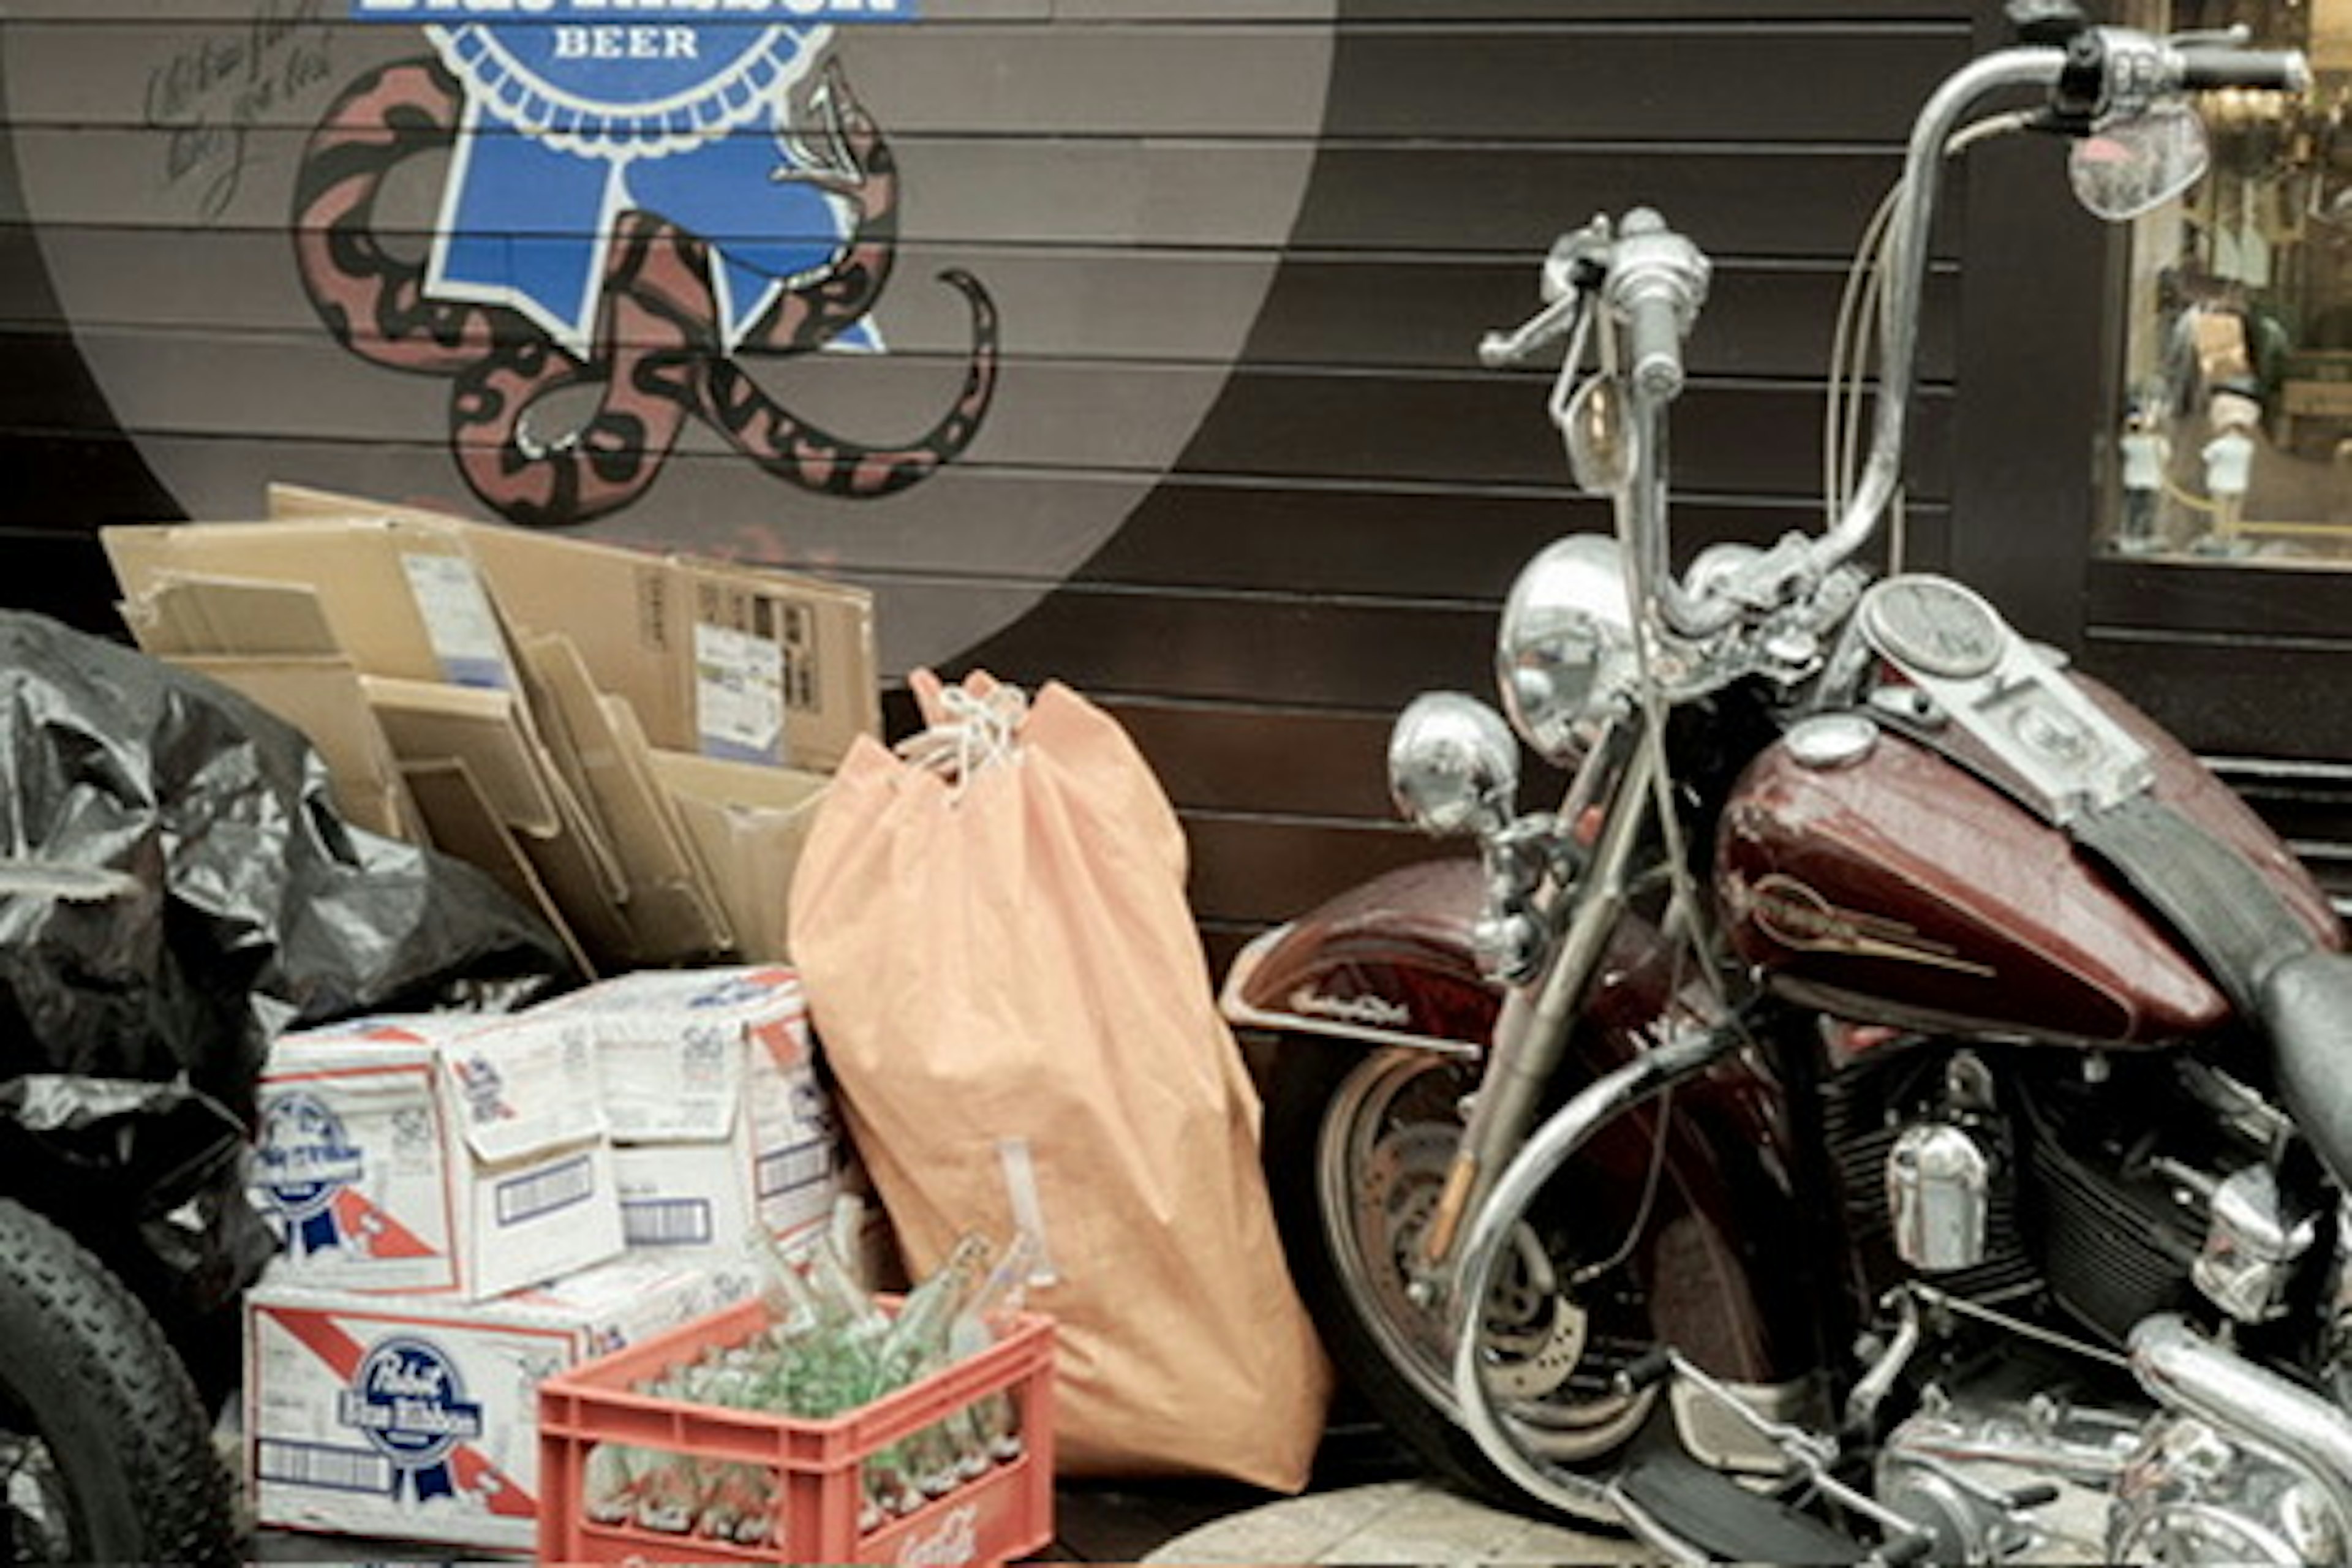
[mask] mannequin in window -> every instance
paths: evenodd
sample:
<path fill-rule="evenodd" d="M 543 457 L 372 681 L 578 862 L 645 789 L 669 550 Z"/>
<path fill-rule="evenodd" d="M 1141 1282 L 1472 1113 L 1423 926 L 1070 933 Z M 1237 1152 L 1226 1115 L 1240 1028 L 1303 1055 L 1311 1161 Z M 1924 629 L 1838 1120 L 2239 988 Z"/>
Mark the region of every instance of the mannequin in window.
<path fill-rule="evenodd" d="M 2213 507 L 2213 532 L 2208 544 L 2218 553 L 2235 553 L 2239 549 L 2244 499 L 2250 487 L 2255 442 L 2252 433 L 2260 422 L 2260 405 L 2252 397 L 2231 390 L 2215 393 L 2208 414 L 2212 433 L 2201 450 L 2205 489 Z"/>
<path fill-rule="evenodd" d="M 2124 554 L 2143 554 L 2158 547 L 2158 521 L 2163 486 L 2171 454 L 2171 444 L 2156 415 L 2145 405 L 2131 410 L 2119 442 L 2124 512 L 2116 538 L 2116 549 Z"/>

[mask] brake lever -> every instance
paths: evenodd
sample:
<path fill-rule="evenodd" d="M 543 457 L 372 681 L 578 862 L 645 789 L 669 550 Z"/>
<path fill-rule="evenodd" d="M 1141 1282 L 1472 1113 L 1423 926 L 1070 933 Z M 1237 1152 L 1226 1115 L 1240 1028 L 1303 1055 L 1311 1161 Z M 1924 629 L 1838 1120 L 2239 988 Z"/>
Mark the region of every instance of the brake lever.
<path fill-rule="evenodd" d="M 1608 272 L 1606 259 L 1613 235 L 1613 225 L 1604 214 L 1555 241 L 1543 265 L 1541 292 L 1545 308 L 1515 330 L 1488 332 L 1479 344 L 1478 358 L 1485 367 L 1496 370 L 1523 363 L 1540 348 L 1572 332 L 1580 336 L 1589 322 L 1592 303 Z"/>
<path fill-rule="evenodd" d="M 2239 21 L 2226 27 L 2187 31 L 2167 35 L 2162 40 L 2167 47 L 2174 48 L 2202 47 L 2244 48 L 2250 47 L 2254 32 L 2249 24 Z"/>
<path fill-rule="evenodd" d="M 1591 296 L 1580 289 L 1559 297 L 1534 316 L 1515 329 L 1487 332 L 1478 346 L 1477 357 L 1483 367 L 1498 370 L 1523 363 L 1550 342 L 1580 331 L 1591 308 Z"/>

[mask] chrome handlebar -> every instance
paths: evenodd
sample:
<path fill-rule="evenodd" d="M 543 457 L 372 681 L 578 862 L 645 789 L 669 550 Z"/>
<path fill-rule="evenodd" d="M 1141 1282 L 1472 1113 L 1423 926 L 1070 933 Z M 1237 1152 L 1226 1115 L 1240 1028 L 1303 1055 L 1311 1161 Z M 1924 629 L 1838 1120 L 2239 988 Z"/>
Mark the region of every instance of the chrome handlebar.
<path fill-rule="evenodd" d="M 2092 26 L 2063 46 L 2023 46 L 1984 56 L 1958 70 L 1929 98 L 1914 124 L 1889 225 L 1872 437 L 1854 491 L 1838 517 L 1819 535 L 1792 534 L 1693 585 L 1677 583 L 1668 569 L 1663 500 L 1664 409 L 1683 389 L 1682 342 L 1705 300 L 1710 266 L 1703 252 L 1646 209 L 1635 209 L 1617 226 L 1601 217 L 1557 241 L 1544 266 L 1546 309 L 1514 331 L 1488 335 L 1479 355 L 1490 367 L 1517 363 L 1598 315 L 1623 330 L 1623 381 L 1634 429 L 1634 468 L 1621 488 L 1621 502 L 1633 510 L 1628 552 L 1672 630 L 1692 639 L 1709 637 L 1742 621 L 1759 622 L 1809 596 L 1873 539 L 1898 491 L 1917 353 L 1920 305 L 1946 150 L 1972 108 L 1998 93 L 2035 89 L 2046 96 L 2054 127 L 2067 130 L 2141 112 L 2168 95 L 2228 86 L 2300 92 L 2310 84 L 2309 66 L 2300 52 L 2245 50 L 2241 37 L 2165 39 L 2128 29 Z M 1552 408 L 1565 433 L 1566 395 L 1555 395 Z"/>

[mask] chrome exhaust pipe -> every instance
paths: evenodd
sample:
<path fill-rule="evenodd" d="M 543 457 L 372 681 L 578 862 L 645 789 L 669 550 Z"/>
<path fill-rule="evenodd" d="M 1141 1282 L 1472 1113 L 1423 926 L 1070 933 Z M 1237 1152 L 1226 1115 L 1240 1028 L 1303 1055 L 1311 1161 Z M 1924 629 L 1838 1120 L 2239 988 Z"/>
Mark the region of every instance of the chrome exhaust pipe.
<path fill-rule="evenodd" d="M 2158 1313 L 2137 1323 L 2129 1336 L 2130 1364 L 2144 1389 L 2165 1406 L 2209 1421 L 2274 1450 L 2303 1466 L 2346 1517 L 2352 1517 L 2352 1415 L 2323 1398 L 2199 1334 L 2177 1315 Z"/>

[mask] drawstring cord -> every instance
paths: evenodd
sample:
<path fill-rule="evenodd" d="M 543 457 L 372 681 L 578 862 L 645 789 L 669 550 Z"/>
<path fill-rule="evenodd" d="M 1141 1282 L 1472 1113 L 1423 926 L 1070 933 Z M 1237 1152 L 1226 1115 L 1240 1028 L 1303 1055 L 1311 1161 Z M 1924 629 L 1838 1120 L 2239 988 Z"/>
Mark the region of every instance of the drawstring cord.
<path fill-rule="evenodd" d="M 1028 703 L 1025 694 L 1016 687 L 1000 684 L 983 697 L 961 687 L 947 687 L 940 692 L 937 705 L 941 715 L 924 731 L 899 742 L 894 750 L 901 759 L 948 780 L 957 796 L 975 775 L 1017 758 L 1019 752 L 1016 731 L 1027 714 Z"/>

